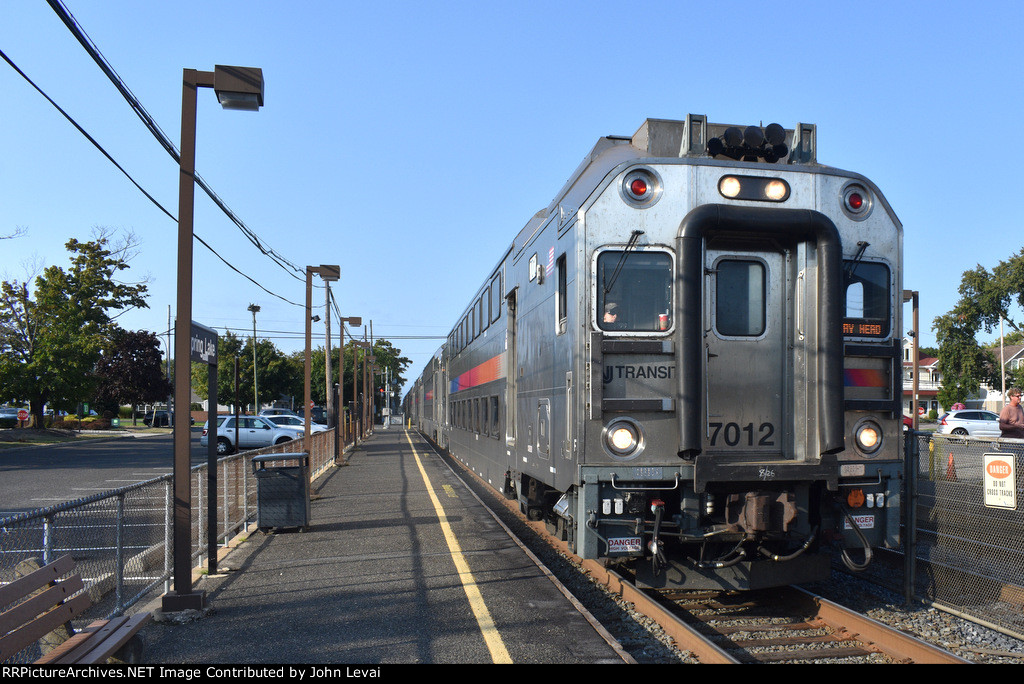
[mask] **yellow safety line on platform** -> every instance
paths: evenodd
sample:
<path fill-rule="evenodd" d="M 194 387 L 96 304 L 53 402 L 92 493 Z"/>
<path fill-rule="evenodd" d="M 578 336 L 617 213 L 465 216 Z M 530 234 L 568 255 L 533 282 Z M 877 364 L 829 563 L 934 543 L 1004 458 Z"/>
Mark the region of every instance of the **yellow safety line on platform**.
<path fill-rule="evenodd" d="M 410 437 L 407 431 L 406 436 L 433 505 L 470 605 L 494 663 L 513 663 L 510 656 L 488 610 L 456 537 L 449 524 L 440 501 L 434 492 L 433 487 Z"/>

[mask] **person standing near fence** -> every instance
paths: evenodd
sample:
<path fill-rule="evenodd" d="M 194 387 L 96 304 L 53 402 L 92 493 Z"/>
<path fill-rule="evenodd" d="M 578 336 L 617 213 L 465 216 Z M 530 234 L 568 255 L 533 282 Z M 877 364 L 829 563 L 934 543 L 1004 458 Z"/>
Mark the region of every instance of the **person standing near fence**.
<path fill-rule="evenodd" d="M 1024 438 L 1024 408 L 1021 407 L 1021 390 L 1018 388 L 1011 388 L 1008 392 L 1010 403 L 1005 406 L 1002 410 L 999 417 L 999 423 L 1002 438 Z"/>

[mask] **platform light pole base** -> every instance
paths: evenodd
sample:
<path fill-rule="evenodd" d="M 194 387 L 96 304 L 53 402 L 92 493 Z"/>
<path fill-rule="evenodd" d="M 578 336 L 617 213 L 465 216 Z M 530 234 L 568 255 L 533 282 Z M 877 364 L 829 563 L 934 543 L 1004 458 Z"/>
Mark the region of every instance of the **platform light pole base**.
<path fill-rule="evenodd" d="M 206 597 L 206 592 L 199 591 L 186 594 L 179 594 L 175 592 L 166 593 L 162 598 L 162 611 L 166 613 L 177 612 L 188 610 L 192 610 L 201 611 L 205 609 L 207 604 Z"/>

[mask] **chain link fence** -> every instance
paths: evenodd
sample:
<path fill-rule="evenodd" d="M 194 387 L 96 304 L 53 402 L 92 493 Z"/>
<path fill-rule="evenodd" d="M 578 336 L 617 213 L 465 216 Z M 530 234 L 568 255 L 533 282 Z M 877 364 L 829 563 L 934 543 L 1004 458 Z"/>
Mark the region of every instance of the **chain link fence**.
<path fill-rule="evenodd" d="M 880 563 L 864 572 L 867 577 L 903 592 L 908 598 L 913 596 L 1013 635 L 1024 635 L 1024 475 L 1024 440 L 975 438 L 919 432 L 910 434 L 907 441 L 907 465 L 902 542 L 899 552 L 903 567 L 892 568 Z"/>
<path fill-rule="evenodd" d="M 0 583 L 7 583 L 33 570 L 32 560 L 40 567 L 68 553 L 73 556 L 94 606 L 73 625 L 77 628 L 93 620 L 120 615 L 158 588 L 169 590 L 173 579 L 172 535 L 173 521 L 173 475 L 168 475 L 85 498 L 0 519 Z M 224 457 L 217 461 L 217 544 L 224 545 L 238 534 L 246 533 L 257 514 L 257 483 L 250 465 L 253 457 L 261 454 L 306 452 L 303 439 Z M 191 467 L 193 567 L 206 563 L 209 498 L 207 494 L 207 464 Z M 333 430 L 311 435 L 308 452 L 311 482 L 330 469 L 345 448 L 336 449 Z M 39 656 L 28 648 L 9 662 L 31 662 Z M 0 606 L 1 612 L 10 606 Z"/>

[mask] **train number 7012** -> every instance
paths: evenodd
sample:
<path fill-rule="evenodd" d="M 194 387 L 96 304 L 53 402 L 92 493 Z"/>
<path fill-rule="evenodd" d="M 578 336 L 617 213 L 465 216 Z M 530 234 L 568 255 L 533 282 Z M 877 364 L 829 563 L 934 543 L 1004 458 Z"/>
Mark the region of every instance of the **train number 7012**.
<path fill-rule="evenodd" d="M 750 423 L 743 426 L 733 422 L 726 423 L 716 422 L 709 422 L 710 431 L 709 438 L 710 446 L 715 446 L 719 444 L 719 439 L 727 446 L 774 446 L 773 438 L 775 429 L 771 423 L 765 422 L 755 429 L 754 424 Z"/>

